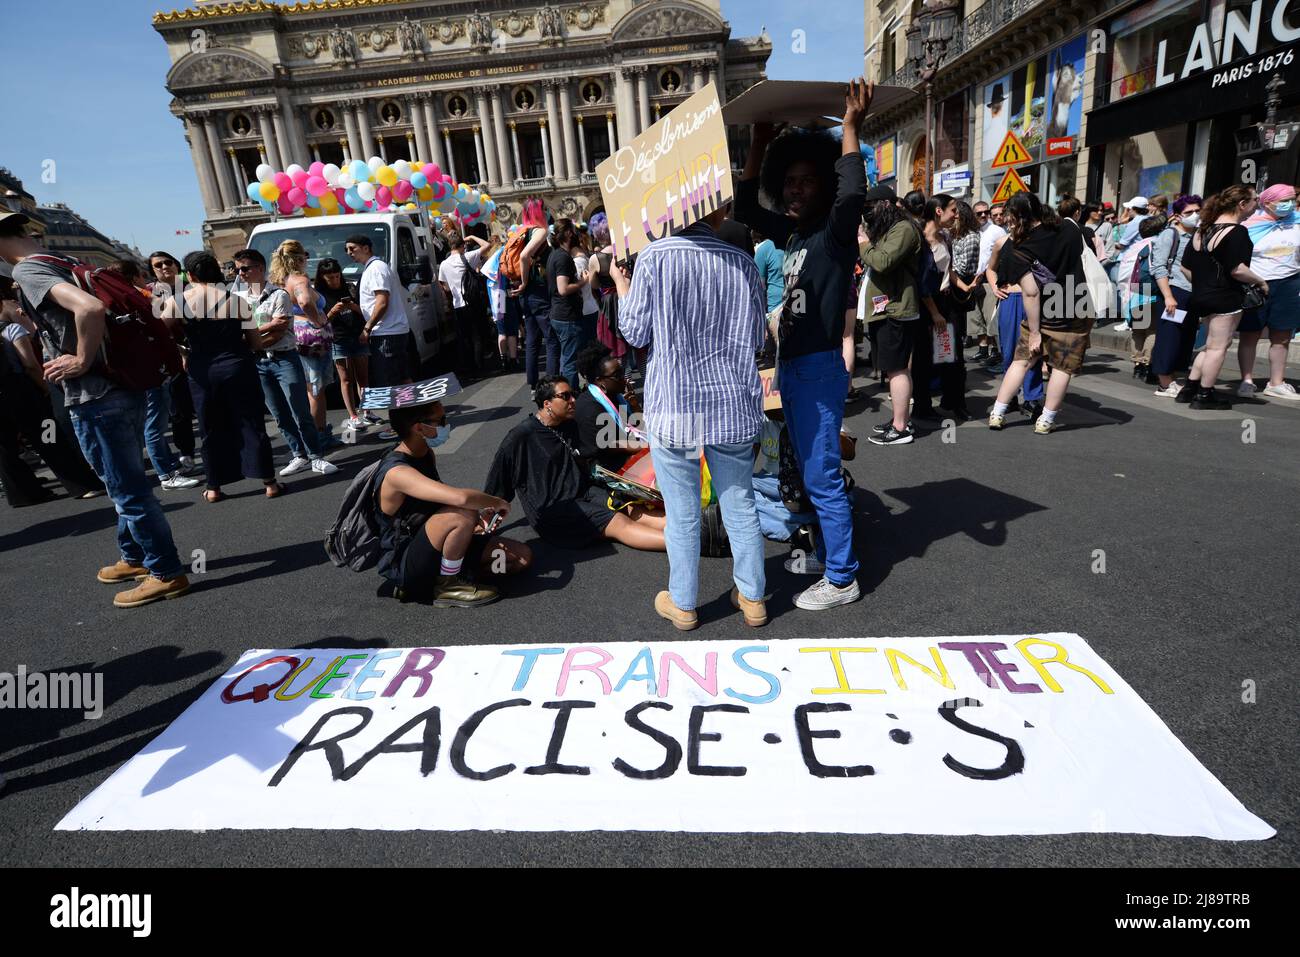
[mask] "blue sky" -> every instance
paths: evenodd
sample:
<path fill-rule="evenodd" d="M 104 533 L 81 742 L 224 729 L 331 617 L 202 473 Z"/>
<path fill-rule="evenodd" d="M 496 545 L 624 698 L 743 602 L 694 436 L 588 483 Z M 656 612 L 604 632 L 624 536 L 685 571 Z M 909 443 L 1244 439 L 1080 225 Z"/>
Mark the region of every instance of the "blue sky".
<path fill-rule="evenodd" d="M 160 247 L 179 255 L 199 245 L 203 211 L 182 125 L 167 111 L 171 96 L 162 86 L 169 64 L 163 42 L 150 25 L 154 11 L 187 5 L 156 0 L 45 0 L 41 3 L 6 4 L 0 46 L 6 83 L 0 102 L 0 164 L 15 173 L 40 203 L 65 202 L 101 231 L 149 252 Z M 774 44 L 767 74 L 772 78 L 843 80 L 862 71 L 863 5 L 849 2 L 798 4 L 785 0 L 723 0 L 722 8 L 735 36 L 756 35 L 765 24 Z M 793 53 L 792 31 L 805 30 L 806 52 Z M 53 161 L 53 183 L 41 181 L 47 161 Z M 176 236 L 177 229 L 189 229 L 190 236 Z"/>

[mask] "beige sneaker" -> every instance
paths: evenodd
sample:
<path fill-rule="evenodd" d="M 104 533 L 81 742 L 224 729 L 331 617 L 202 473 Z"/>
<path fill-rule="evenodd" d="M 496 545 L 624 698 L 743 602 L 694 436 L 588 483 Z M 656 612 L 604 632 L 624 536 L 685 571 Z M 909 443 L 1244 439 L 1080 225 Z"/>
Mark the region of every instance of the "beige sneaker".
<path fill-rule="evenodd" d="M 658 593 L 655 599 L 654 606 L 657 613 L 662 617 L 672 622 L 678 630 L 686 631 L 695 629 L 699 625 L 697 611 L 683 611 L 675 606 L 669 592 L 665 590 Z"/>
<path fill-rule="evenodd" d="M 125 582 L 141 580 L 150 577 L 149 571 L 142 565 L 130 564 L 120 558 L 114 565 L 101 568 L 98 572 L 97 578 L 100 582 L 108 584 L 120 584 Z"/>
<path fill-rule="evenodd" d="M 178 597 L 188 592 L 191 586 L 186 576 L 182 575 L 166 580 L 160 579 L 148 574 L 141 583 L 134 588 L 117 594 L 114 599 L 114 606 L 122 608 L 136 607 L 161 600 Z"/>
<path fill-rule="evenodd" d="M 750 627 L 760 627 L 766 624 L 768 619 L 764 600 L 752 601 L 740 595 L 737 587 L 733 587 L 730 598 L 733 606 L 742 611 L 745 624 Z"/>

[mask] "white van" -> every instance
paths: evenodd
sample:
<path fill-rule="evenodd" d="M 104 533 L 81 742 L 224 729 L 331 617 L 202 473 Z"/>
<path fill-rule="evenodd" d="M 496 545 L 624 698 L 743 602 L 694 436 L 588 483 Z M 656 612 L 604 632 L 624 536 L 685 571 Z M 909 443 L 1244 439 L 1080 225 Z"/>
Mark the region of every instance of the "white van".
<path fill-rule="evenodd" d="M 318 263 L 325 258 L 335 258 L 342 266 L 345 280 L 356 284 L 362 268 L 345 253 L 347 237 L 363 233 L 370 238 L 373 254 L 387 262 L 406 290 L 406 310 L 422 367 L 446 350 L 454 350 L 455 328 L 450 316 L 445 315 L 441 296 L 434 284 L 434 271 L 429 232 L 416 216 L 407 213 L 390 212 L 286 218 L 255 226 L 249 240 L 249 247 L 258 250 L 269 262 L 273 251 L 285 240 L 294 239 L 303 245 L 308 255 L 307 274 L 314 279 Z"/>

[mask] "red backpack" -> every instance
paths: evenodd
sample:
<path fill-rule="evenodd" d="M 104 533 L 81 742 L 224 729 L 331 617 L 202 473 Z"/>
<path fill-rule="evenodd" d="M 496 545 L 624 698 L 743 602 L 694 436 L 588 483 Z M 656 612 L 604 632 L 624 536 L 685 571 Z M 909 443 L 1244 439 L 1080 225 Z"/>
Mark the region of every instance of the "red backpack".
<path fill-rule="evenodd" d="M 524 250 L 528 244 L 533 228 L 522 228 L 508 239 L 500 261 L 501 273 L 507 277 L 513 284 L 519 284 L 523 281 L 521 257 Z"/>
<path fill-rule="evenodd" d="M 154 315 L 150 300 L 121 275 L 104 268 L 94 269 L 74 259 L 55 255 L 34 255 L 27 258 L 66 270 L 71 273 L 73 283 L 98 299 L 105 306 L 105 332 L 103 343 L 106 376 L 125 389 L 133 391 L 145 391 L 161 385 L 182 371 L 181 356 L 175 340 L 162 319 Z"/>

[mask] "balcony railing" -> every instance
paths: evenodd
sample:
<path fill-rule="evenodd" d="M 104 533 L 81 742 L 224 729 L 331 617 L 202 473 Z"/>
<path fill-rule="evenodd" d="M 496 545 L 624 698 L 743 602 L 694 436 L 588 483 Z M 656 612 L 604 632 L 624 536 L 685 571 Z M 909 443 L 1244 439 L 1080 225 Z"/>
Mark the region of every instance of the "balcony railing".
<path fill-rule="evenodd" d="M 949 63 L 999 32 L 1030 11 L 1042 4 L 1046 0 L 985 0 L 984 4 L 956 27 L 953 37 L 945 51 L 944 62 Z M 914 87 L 919 81 L 919 70 L 915 64 L 909 62 L 884 81 L 884 85 Z"/>

